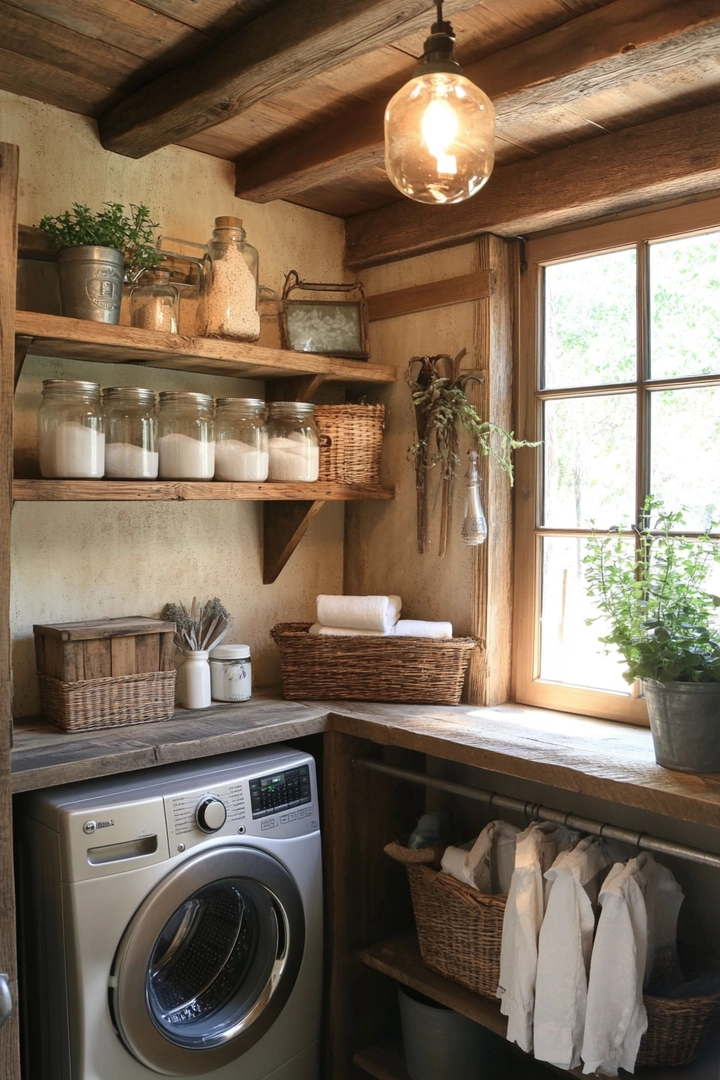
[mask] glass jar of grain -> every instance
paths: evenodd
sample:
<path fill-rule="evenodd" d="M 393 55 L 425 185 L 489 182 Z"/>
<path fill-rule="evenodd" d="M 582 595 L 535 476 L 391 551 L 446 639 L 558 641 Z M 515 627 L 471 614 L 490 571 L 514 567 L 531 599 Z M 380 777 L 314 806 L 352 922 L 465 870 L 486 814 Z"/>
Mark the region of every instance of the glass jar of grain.
<path fill-rule="evenodd" d="M 214 403 L 212 396 L 198 393 L 182 391 L 162 391 L 159 396 L 158 427 L 159 475 L 160 479 L 188 479 L 207 480 L 213 478 L 215 468 Z"/>
<path fill-rule="evenodd" d="M 255 248 L 247 243 L 241 219 L 229 215 L 215 218 L 215 228 L 207 247 L 199 312 L 198 332 L 203 336 L 233 339 L 243 341 L 256 341 L 260 333 L 260 320 L 258 310 L 258 254 Z"/>
<path fill-rule="evenodd" d="M 314 406 L 311 402 L 270 402 L 268 409 L 268 436 L 269 470 L 268 478 L 272 481 L 298 481 L 313 482 L 319 478 L 319 434 L 314 418 Z"/>
<path fill-rule="evenodd" d="M 179 292 L 177 287 L 170 282 L 170 271 L 154 270 L 146 270 L 139 279 L 138 283 L 132 286 L 130 297 L 130 320 L 133 327 L 172 333 L 178 333 L 178 306 Z"/>

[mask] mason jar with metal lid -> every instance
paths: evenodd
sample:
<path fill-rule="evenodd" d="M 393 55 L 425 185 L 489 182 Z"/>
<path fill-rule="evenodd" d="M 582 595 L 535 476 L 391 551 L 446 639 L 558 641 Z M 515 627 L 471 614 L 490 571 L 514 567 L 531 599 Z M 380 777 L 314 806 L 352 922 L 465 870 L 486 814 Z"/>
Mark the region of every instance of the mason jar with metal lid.
<path fill-rule="evenodd" d="M 268 409 L 268 428 L 269 480 L 274 481 L 300 481 L 313 482 L 319 478 L 319 434 L 314 419 L 314 404 L 306 402 L 270 402 Z"/>
<path fill-rule="evenodd" d="M 215 455 L 215 479 L 229 481 L 265 481 L 268 475 L 268 440 L 265 419 L 265 404 L 263 400 L 251 398 L 219 398 L 216 402 L 215 435 L 216 442 Z"/>
<path fill-rule="evenodd" d="M 105 439 L 100 387 L 98 383 L 79 380 L 48 379 L 43 381 L 42 401 L 38 410 L 37 422 L 39 465 L 41 476 L 48 478 L 100 479 L 104 476 Z"/>
<path fill-rule="evenodd" d="M 162 391 L 159 396 L 158 427 L 159 477 L 163 479 L 188 479 L 207 480 L 213 478 L 215 466 L 214 403 L 212 396 L 198 393 L 183 391 Z"/>
<path fill-rule="evenodd" d="M 157 446 L 157 421 L 155 413 L 155 393 L 149 389 L 134 387 L 112 387 L 103 389 L 103 398 L 105 421 L 105 474 L 107 478 L 120 479 L 154 479 L 158 477 L 159 457 Z"/>

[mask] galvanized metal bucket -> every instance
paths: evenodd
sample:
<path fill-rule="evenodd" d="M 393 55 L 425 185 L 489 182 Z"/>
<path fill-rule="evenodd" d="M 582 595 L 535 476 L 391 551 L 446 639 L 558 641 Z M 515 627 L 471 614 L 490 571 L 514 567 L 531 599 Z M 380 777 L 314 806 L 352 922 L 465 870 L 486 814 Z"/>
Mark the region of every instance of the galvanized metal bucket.
<path fill-rule="evenodd" d="M 58 252 L 58 265 L 62 310 L 64 316 L 113 324 L 119 324 L 122 295 L 124 264 L 124 253 L 118 249 L 94 246 L 65 247 Z"/>
<path fill-rule="evenodd" d="M 720 773 L 720 683 L 675 682 L 667 684 L 645 679 L 644 688 L 656 760 L 663 767 L 678 771 L 697 773 Z"/>

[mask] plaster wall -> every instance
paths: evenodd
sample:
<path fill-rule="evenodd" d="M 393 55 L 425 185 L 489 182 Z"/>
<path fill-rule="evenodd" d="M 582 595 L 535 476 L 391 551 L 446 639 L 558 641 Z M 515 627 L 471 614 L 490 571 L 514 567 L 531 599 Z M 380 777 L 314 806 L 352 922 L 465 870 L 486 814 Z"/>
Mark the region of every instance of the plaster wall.
<path fill-rule="evenodd" d="M 256 685 L 279 682 L 276 649 L 267 632 L 277 621 L 312 620 L 316 593 L 343 591 L 343 504 L 327 504 L 274 585 L 262 585 L 260 503 L 184 503 L 152 503 L 142 506 L 120 503 L 18 503 L 13 513 L 11 621 L 14 674 L 14 715 L 30 715 L 38 711 L 32 624 L 129 615 L 160 616 L 165 603 L 218 596 L 235 618 L 231 640 L 250 643 Z M 34 226 L 44 214 L 58 214 L 78 201 L 98 210 L 105 201 L 146 204 L 163 234 L 202 244 L 210 237 L 215 216 L 233 214 L 243 219 L 249 241 L 260 251 L 260 282 L 280 292 L 286 272 L 294 268 L 305 280 L 343 281 L 343 223 L 339 219 L 279 202 L 260 207 L 234 198 L 234 165 L 184 148 L 169 146 L 138 162 L 105 151 L 100 145 L 94 121 L 0 91 L 0 140 L 20 145 L 19 223 Z M 185 389 L 220 396 L 263 396 L 262 383 L 109 365 L 28 357 L 16 395 L 16 468 L 26 475 L 37 474 L 35 420 L 43 378 L 84 378 L 108 385 L 144 385 L 154 390 Z"/>

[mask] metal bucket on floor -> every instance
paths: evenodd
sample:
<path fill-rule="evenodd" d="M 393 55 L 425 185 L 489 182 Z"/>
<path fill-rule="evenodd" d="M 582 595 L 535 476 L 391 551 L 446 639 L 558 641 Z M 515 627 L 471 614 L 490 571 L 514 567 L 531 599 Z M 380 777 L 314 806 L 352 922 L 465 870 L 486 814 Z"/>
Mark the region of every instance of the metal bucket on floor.
<path fill-rule="evenodd" d="M 427 998 L 410 988 L 398 986 L 398 990 L 407 1073 L 412 1080 L 486 1080 L 497 1075 L 498 1056 L 505 1050 L 505 1044 L 499 1037 L 468 1018 Z"/>
<path fill-rule="evenodd" d="M 63 247 L 58 253 L 58 269 L 63 316 L 112 324 L 119 324 L 122 296 L 124 253 L 118 249 L 94 246 Z"/>
<path fill-rule="evenodd" d="M 644 688 L 656 760 L 663 767 L 674 770 L 695 773 L 720 773 L 720 683 L 675 682 L 666 684 L 645 678 Z"/>

